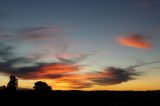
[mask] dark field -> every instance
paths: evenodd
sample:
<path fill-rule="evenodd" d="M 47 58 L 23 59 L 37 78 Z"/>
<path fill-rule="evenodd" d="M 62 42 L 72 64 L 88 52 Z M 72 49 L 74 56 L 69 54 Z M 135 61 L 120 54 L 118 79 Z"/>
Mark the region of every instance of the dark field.
<path fill-rule="evenodd" d="M 137 106 L 160 106 L 160 91 L 59 91 L 43 92 L 45 93 L 40 92 L 30 91 L 25 90 L 23 91 L 18 91 L 15 93 L 10 94 L 5 92 L 0 92 L 1 103 L 4 102 L 5 104 L 9 104 L 11 103 L 15 105 L 22 104 L 28 105 L 33 104 L 37 106 L 40 105 L 48 105 L 52 106 L 56 104 L 74 105 L 84 105 L 89 103 L 90 104 L 95 104 L 101 106 L 101 105 L 112 106 L 128 106 L 132 105 Z"/>

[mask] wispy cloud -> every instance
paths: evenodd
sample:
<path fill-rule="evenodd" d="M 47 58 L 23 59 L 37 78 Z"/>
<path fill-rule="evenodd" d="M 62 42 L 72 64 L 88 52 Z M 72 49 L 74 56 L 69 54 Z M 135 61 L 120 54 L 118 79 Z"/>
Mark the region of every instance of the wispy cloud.
<path fill-rule="evenodd" d="M 132 34 L 131 34 L 124 36 L 118 37 L 117 40 L 119 44 L 126 46 L 137 48 L 146 49 L 150 49 L 152 46 L 150 42 L 146 39 L 146 37 L 136 33 Z"/>
<path fill-rule="evenodd" d="M 127 67 L 130 68 L 135 68 L 140 67 L 146 65 L 154 64 L 155 63 L 159 63 L 160 61 L 160 60 L 156 60 L 156 61 L 149 62 L 145 63 L 147 62 L 139 64 Z"/>
<path fill-rule="evenodd" d="M 89 78 L 93 77 L 92 76 L 91 74 L 91 77 L 88 73 L 84 73 L 82 74 L 68 74 L 63 77 L 56 79 L 55 81 L 59 83 L 63 83 L 63 82 L 67 83 L 69 89 L 80 89 L 89 88 L 93 86 L 94 84 L 93 85 L 94 81 L 93 83 Z"/>
<path fill-rule="evenodd" d="M 61 29 L 54 27 L 27 27 L 29 28 L 24 28 L 20 30 L 19 31 L 19 32 L 24 33 L 30 33 L 43 32 L 57 32 L 61 31 Z"/>
<path fill-rule="evenodd" d="M 59 34 L 62 30 L 58 28 L 54 27 L 31 27 L 27 28 L 24 28 L 17 30 L 17 33 L 20 35 L 24 35 L 21 37 L 25 39 L 22 40 L 43 40 L 47 39 L 48 40 L 53 38 L 56 39 L 61 37 L 63 36 Z"/>
<path fill-rule="evenodd" d="M 71 80 L 73 81 L 69 81 L 69 85 L 70 89 L 80 89 L 91 88 L 93 85 L 93 83 L 88 82 L 85 80 L 82 81 L 78 80 Z"/>
<path fill-rule="evenodd" d="M 76 63 L 81 61 L 82 60 L 87 59 L 85 58 L 89 55 L 86 53 L 72 53 L 66 52 L 64 53 L 58 53 L 55 55 L 57 59 L 58 59 L 62 62 L 67 63 Z"/>
<path fill-rule="evenodd" d="M 3 38 L 0 40 L 10 40 L 18 42 L 22 41 L 25 42 L 23 41 L 28 41 L 32 40 L 30 41 L 43 40 L 41 41 L 45 40 L 49 40 L 54 38 L 55 39 L 62 39 L 62 35 L 59 34 L 62 30 L 58 28 L 54 27 L 34 27 L 20 28 L 16 29 L 14 28 L 10 28 L 0 27 L 0 38 Z"/>

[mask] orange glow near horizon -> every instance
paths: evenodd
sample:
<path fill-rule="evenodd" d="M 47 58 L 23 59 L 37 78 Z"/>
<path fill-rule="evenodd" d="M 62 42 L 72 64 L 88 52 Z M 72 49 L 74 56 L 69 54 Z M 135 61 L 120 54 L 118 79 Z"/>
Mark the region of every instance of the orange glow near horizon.
<path fill-rule="evenodd" d="M 141 90 L 143 91 L 148 90 L 158 90 L 160 87 L 160 85 L 157 84 L 160 82 L 160 80 L 157 75 L 157 77 L 155 77 L 154 76 L 155 80 L 147 79 L 146 77 L 139 79 L 134 80 L 115 85 L 109 85 L 105 86 L 95 85 L 93 87 L 89 88 L 79 89 L 82 90 L 88 90 L 86 91 L 95 90 L 117 90 L 119 91 L 132 90 L 136 91 Z M 73 88 L 69 87 L 71 83 L 67 82 L 67 80 L 65 81 L 46 79 L 41 79 L 41 81 L 43 81 L 47 82 L 49 86 L 52 86 L 52 89 L 55 90 L 73 90 Z M 33 89 L 34 83 L 38 80 L 23 80 L 18 78 L 19 85 L 17 86 L 20 88 L 26 88 Z M 4 76 L 0 76 L 1 80 L 0 82 L 0 86 L 6 85 L 8 83 L 9 79 L 8 77 Z M 83 78 L 86 79 L 83 77 L 78 77 L 80 78 L 78 80 L 83 82 L 84 81 Z M 74 78 L 73 76 L 73 79 L 76 78 L 74 79 L 78 78 L 76 75 Z"/>

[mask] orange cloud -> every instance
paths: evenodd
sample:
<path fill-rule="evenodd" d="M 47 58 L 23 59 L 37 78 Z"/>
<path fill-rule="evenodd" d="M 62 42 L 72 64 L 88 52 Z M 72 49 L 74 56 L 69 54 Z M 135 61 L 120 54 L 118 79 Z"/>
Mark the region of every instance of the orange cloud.
<path fill-rule="evenodd" d="M 55 79 L 56 83 L 65 83 L 66 85 L 67 87 L 68 85 L 68 89 L 81 89 L 90 88 L 94 85 L 97 85 L 102 84 L 93 80 L 101 79 L 105 79 L 108 78 L 108 79 L 112 78 L 113 74 L 105 72 L 92 72 L 94 73 L 90 73 L 76 74 L 69 74 L 59 78 Z"/>
<path fill-rule="evenodd" d="M 90 76 L 90 74 L 68 74 L 70 75 L 66 75 L 60 78 L 54 80 L 58 83 L 65 83 L 67 87 L 67 89 L 81 89 L 88 88 L 92 87 L 93 83 L 89 80 L 88 79 Z"/>
<path fill-rule="evenodd" d="M 24 79 L 55 79 L 60 78 L 64 76 L 65 76 L 65 74 L 73 72 L 80 70 L 80 66 L 72 64 L 56 63 L 52 64 L 46 65 L 43 66 L 40 66 L 37 71 L 35 71 L 31 72 L 26 75 L 22 76 Z"/>
<path fill-rule="evenodd" d="M 152 46 L 149 41 L 147 41 L 145 37 L 138 34 L 131 34 L 133 35 L 126 36 L 122 36 L 117 39 L 118 42 L 122 45 L 132 47 L 144 49 L 148 49 L 152 47 Z"/>
<path fill-rule="evenodd" d="M 39 75 L 50 74 L 54 74 L 61 73 L 62 74 L 68 72 L 72 72 L 76 71 L 80 69 L 81 68 L 76 65 L 71 64 L 58 63 L 56 64 L 55 64 L 51 65 L 53 64 L 41 67 L 40 71 L 41 70 L 39 73 Z M 41 73 L 42 72 L 44 73 Z"/>

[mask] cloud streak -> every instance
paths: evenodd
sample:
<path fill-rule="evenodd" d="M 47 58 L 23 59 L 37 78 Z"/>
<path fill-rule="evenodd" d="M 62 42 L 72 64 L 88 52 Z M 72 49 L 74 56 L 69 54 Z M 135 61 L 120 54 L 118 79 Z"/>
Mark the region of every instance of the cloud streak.
<path fill-rule="evenodd" d="M 19 41 L 17 42 L 24 41 L 22 42 L 27 41 L 32 41 L 43 40 L 41 41 L 45 40 L 49 40 L 54 38 L 55 39 L 61 39 L 65 36 L 63 36 L 59 34 L 61 30 L 62 29 L 59 29 L 55 27 L 33 27 L 21 28 L 17 29 L 11 28 L 0 27 L 0 38 L 1 38 L 0 40 L 6 40 Z"/>
<path fill-rule="evenodd" d="M 62 62 L 67 63 L 76 63 L 81 61 L 82 60 L 87 59 L 85 58 L 89 55 L 88 54 L 82 53 L 70 53 L 64 52 L 66 53 L 58 53 L 55 55 L 57 59 L 58 59 Z"/>
<path fill-rule="evenodd" d="M 124 46 L 132 47 L 136 48 L 145 49 L 150 49 L 152 46 L 150 42 L 143 36 L 139 34 L 130 34 L 132 35 L 122 36 L 117 38 L 118 43 Z"/>
<path fill-rule="evenodd" d="M 131 66 L 128 68 L 135 68 L 140 67 L 146 65 L 154 64 L 155 63 L 159 63 L 160 61 L 160 60 L 156 60 L 158 61 L 155 61 L 144 63 Z"/>

